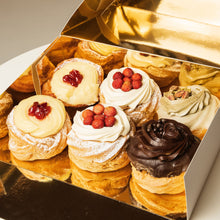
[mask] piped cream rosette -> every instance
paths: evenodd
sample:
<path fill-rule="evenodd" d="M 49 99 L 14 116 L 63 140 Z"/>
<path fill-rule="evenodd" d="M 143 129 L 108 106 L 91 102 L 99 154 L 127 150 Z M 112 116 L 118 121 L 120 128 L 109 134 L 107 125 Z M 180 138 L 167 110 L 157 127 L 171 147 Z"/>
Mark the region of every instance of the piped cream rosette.
<path fill-rule="evenodd" d="M 194 135 L 198 136 L 201 139 L 209 127 L 217 111 L 220 106 L 220 102 L 217 97 L 211 94 L 209 90 L 202 86 L 196 85 L 185 87 L 179 87 L 179 90 L 184 89 L 186 94 L 189 90 L 192 94 L 185 98 L 181 98 L 174 100 L 170 100 L 168 97 L 168 93 L 164 93 L 164 95 L 161 100 L 160 105 L 158 112 L 158 118 L 167 118 L 175 120 L 182 123 L 186 125 L 190 128 Z"/>
<path fill-rule="evenodd" d="M 70 160 L 76 164 L 80 169 L 86 170 L 92 172 L 101 172 L 117 170 L 127 165 L 129 161 L 125 148 L 130 135 L 133 135 L 135 127 L 131 125 L 129 120 L 123 110 L 118 107 L 113 106 L 117 109 L 117 115 L 115 115 L 116 120 L 115 124 L 111 127 L 104 127 L 100 129 L 95 129 L 90 125 L 84 125 L 83 123 L 82 112 L 77 111 L 75 116 L 71 131 L 68 135 L 67 143 L 69 147 L 69 154 Z M 87 108 L 92 110 L 92 107 Z M 105 107 L 108 105 L 104 105 Z"/>
<path fill-rule="evenodd" d="M 53 73 L 51 80 L 44 84 L 42 92 L 47 95 L 51 95 L 54 96 L 63 102 L 67 106 L 72 106 L 76 107 L 85 106 L 91 105 L 95 103 L 99 100 L 99 86 L 103 79 L 103 72 L 102 67 L 94 63 L 84 59 L 75 58 L 69 59 L 64 61 L 57 66 Z M 63 77 L 69 74 L 73 70 L 77 70 L 81 74 L 83 78 L 81 82 L 79 83 L 77 87 L 63 81 Z"/>
<path fill-rule="evenodd" d="M 151 78 L 155 80 L 155 81 L 160 87 L 164 87 L 170 84 L 174 79 L 178 77 L 180 70 L 180 63 L 176 61 L 173 59 L 169 59 L 164 57 L 147 55 L 137 52 L 132 51 L 128 51 L 124 59 L 124 65 L 130 67 L 138 68 L 146 72 Z"/>
<path fill-rule="evenodd" d="M 112 104 L 121 107 L 126 113 L 135 123 L 138 126 L 153 118 L 155 114 L 158 107 L 159 101 L 161 97 L 161 93 L 158 85 L 143 71 L 135 68 L 130 68 L 135 72 L 133 73 L 138 73 L 142 75 L 142 86 L 138 89 L 133 89 L 127 92 L 123 92 L 121 89 L 117 89 L 113 88 L 112 84 L 113 80 L 113 76 L 117 71 L 122 72 L 126 67 L 122 67 L 124 68 L 116 69 L 110 71 L 106 79 L 102 83 L 100 89 L 100 101 L 103 103 Z"/>
<path fill-rule="evenodd" d="M 71 123 L 64 106 L 62 102 L 56 99 L 49 96 L 41 95 L 36 95 L 23 100 L 16 106 L 14 108 L 9 115 L 7 120 L 7 124 L 9 129 L 9 148 L 15 157 L 20 160 L 26 160 L 47 159 L 52 157 L 61 152 L 66 146 L 66 136 L 70 129 Z M 51 108 L 51 112 L 42 120 L 40 120 L 35 117 L 28 114 L 29 109 L 30 109 L 34 102 L 44 103 L 46 102 Z"/>

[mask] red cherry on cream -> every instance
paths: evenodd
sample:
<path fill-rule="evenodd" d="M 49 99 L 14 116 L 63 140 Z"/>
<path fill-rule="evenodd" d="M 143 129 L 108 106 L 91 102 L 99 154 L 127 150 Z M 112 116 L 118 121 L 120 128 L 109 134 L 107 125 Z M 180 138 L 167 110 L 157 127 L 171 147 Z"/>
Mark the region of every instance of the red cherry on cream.
<path fill-rule="evenodd" d="M 64 75 L 63 77 L 63 81 L 75 87 L 79 87 L 77 86 L 82 82 L 83 78 L 83 74 L 82 76 L 78 70 L 73 70 L 71 71 L 70 71 L 68 75 Z"/>
<path fill-rule="evenodd" d="M 51 112 L 51 107 L 49 106 L 48 105 L 46 102 L 39 104 L 38 102 L 34 102 L 32 106 L 29 108 L 28 113 L 29 116 L 35 116 L 37 119 L 42 120 Z"/>

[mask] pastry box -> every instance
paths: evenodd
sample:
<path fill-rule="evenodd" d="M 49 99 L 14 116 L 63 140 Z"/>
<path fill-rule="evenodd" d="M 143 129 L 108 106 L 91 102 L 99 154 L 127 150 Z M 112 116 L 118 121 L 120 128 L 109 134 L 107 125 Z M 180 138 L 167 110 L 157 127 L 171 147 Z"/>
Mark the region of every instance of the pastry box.
<path fill-rule="evenodd" d="M 28 68 L 23 72 L 16 73 L 12 83 L 0 96 L 1 108 L 0 160 L 13 165 L 29 180 L 47 184 L 57 180 L 70 184 L 73 190 L 89 194 L 95 200 L 103 199 L 104 204 L 115 202 L 142 213 L 155 219 L 189 219 L 219 150 L 220 99 L 219 40 L 220 24 L 214 6 L 209 9 L 213 11 L 213 17 L 206 17 L 203 13 L 205 2 L 197 0 L 195 4 L 200 10 L 185 10 L 191 7 L 190 1 L 160 1 L 140 0 L 136 1 L 84 0 L 65 26 L 62 32 L 37 59 L 25 64 Z"/>

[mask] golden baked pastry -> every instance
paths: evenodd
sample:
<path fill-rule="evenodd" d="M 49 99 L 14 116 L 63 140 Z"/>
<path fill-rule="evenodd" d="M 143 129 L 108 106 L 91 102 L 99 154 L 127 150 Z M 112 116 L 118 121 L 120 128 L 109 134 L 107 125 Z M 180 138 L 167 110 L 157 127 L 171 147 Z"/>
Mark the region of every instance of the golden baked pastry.
<path fill-rule="evenodd" d="M 108 76 L 106 77 L 101 85 L 100 90 L 100 102 L 120 106 L 133 121 L 135 122 L 136 126 L 140 126 L 147 121 L 154 118 L 158 107 L 161 96 L 161 92 L 159 86 L 143 71 L 139 69 L 123 67 L 119 69 L 115 69 L 109 72 Z"/>
<path fill-rule="evenodd" d="M 35 91 L 33 82 L 32 73 L 32 68 L 30 65 L 25 71 L 24 73 L 20 75 L 18 79 L 17 79 L 11 84 L 10 88 L 11 88 L 14 90 L 19 92 L 30 93 Z M 55 67 L 48 58 L 47 56 L 44 56 L 39 62 L 37 65 L 37 71 L 39 75 L 39 78 L 41 85 L 48 79 L 51 77 L 51 72 Z"/>
<path fill-rule="evenodd" d="M 178 77 L 180 70 L 180 62 L 173 59 L 165 58 L 166 57 L 153 56 L 146 54 L 132 51 L 128 51 L 124 59 L 124 66 L 132 67 L 140 69 L 147 73 L 151 79 L 152 78 L 160 87 L 166 87 Z"/>
<path fill-rule="evenodd" d="M 53 43 L 52 43 L 49 51 L 47 54 L 47 56 L 54 65 L 57 66 L 57 64 L 63 61 L 64 60 L 71 58 L 73 58 L 78 44 L 79 40 L 69 37 L 63 36 L 59 36 L 61 37 L 56 38 Z"/>
<path fill-rule="evenodd" d="M 197 137 L 193 136 L 189 128 L 183 124 L 173 120 L 167 119 L 161 119 L 157 120 L 152 120 L 143 125 L 130 140 L 127 152 L 132 165 L 132 177 L 137 184 L 144 189 L 152 193 L 163 194 L 177 194 L 182 192 L 185 190 L 184 183 L 184 174 L 200 143 L 200 141 Z"/>
<path fill-rule="evenodd" d="M 211 93 L 216 96 L 220 99 L 220 70 L 215 68 L 205 66 L 196 64 L 184 63 L 181 66 L 180 74 L 179 77 L 180 85 L 183 86 L 196 85 L 200 85 L 205 87 L 210 90 Z"/>
<path fill-rule="evenodd" d="M 147 190 L 142 188 L 139 184 L 138 185 L 134 179 L 135 178 L 131 178 L 130 183 L 129 185 L 132 196 L 135 201 L 136 205 L 140 206 L 140 205 L 146 208 L 150 211 L 156 214 L 163 216 L 169 217 L 173 219 L 182 218 L 186 217 L 186 210 L 187 212 L 186 204 L 186 200 L 185 191 L 182 192 L 178 194 L 158 194 L 152 193 Z"/>
<path fill-rule="evenodd" d="M 57 66 L 53 72 L 52 78 L 46 82 L 43 86 L 42 91 L 43 94 L 48 95 L 55 97 L 63 102 L 66 105 L 64 106 L 79 107 L 91 105 L 95 103 L 99 100 L 99 86 L 103 79 L 103 71 L 101 66 L 84 59 L 75 58 L 69 59 L 64 61 L 57 65 Z"/>
<path fill-rule="evenodd" d="M 8 139 L 9 141 L 8 135 L 2 138 L 0 138 L 0 161 L 2 161 L 8 163 L 10 162 L 10 152 L 8 148 Z"/>
<path fill-rule="evenodd" d="M 10 94 L 6 92 L 4 92 L 4 93 L 0 95 L 0 139 L 4 137 L 8 134 L 8 129 L 6 124 L 6 120 L 8 115 L 12 108 L 13 104 L 13 100 L 11 94 Z"/>
<path fill-rule="evenodd" d="M 115 171 L 107 172 L 91 172 L 83 170 L 79 168 L 73 163 L 71 161 L 71 168 L 72 172 L 71 179 L 72 184 L 91 191 L 105 196 L 114 197 L 118 195 L 127 187 L 131 172 L 131 168 L 130 165 L 128 165 L 121 169 Z"/>
<path fill-rule="evenodd" d="M 110 70 L 122 67 L 124 63 L 124 57 L 126 53 L 126 50 L 121 48 L 101 43 L 95 42 L 85 41 L 81 41 L 78 45 L 78 47 L 75 56 L 76 57 L 87 59 L 103 67 L 103 69 L 106 76 Z"/>
<path fill-rule="evenodd" d="M 158 111 L 158 118 L 167 118 L 175 120 L 184 124 L 188 126 L 194 135 L 202 139 L 210 125 L 216 113 L 220 106 L 220 102 L 218 98 L 211 94 L 209 90 L 202 86 L 196 85 L 184 87 L 178 86 L 171 86 L 169 91 L 165 92 L 160 102 L 160 105 Z"/>
<path fill-rule="evenodd" d="M 64 150 L 64 151 L 57 155 L 49 159 L 43 160 L 27 161 L 23 161 L 16 159 L 11 153 L 11 158 L 12 164 L 16 165 L 19 170 L 28 178 L 32 180 L 36 180 L 42 182 L 46 182 L 52 180 L 51 178 L 59 180 L 64 181 L 68 179 L 71 173 L 70 167 L 70 163 L 67 150 Z"/>
<path fill-rule="evenodd" d="M 0 150 L 4 151 L 9 150 L 8 145 L 9 138 L 8 135 L 2 138 L 0 138 Z"/>
<path fill-rule="evenodd" d="M 130 122 L 125 113 L 118 107 L 114 106 L 104 105 L 104 108 L 107 109 L 114 108 L 116 113 L 114 116 L 107 116 L 107 112 L 105 115 L 99 115 L 97 120 L 97 115 L 91 116 L 84 116 L 85 112 L 92 112 L 93 107 L 90 107 L 85 110 L 81 112 L 77 111 L 75 116 L 74 116 L 72 128 L 68 136 L 67 142 L 69 151 L 69 157 L 71 161 L 75 164 L 81 169 L 86 170 L 92 172 L 102 172 L 113 171 L 121 169 L 129 164 L 129 160 L 126 151 L 127 142 L 129 137 L 133 135 L 135 131 L 135 127 L 131 121 Z M 109 121 L 111 123 L 113 117 L 113 124 L 108 125 Z M 101 116 L 104 119 L 100 119 Z"/>
<path fill-rule="evenodd" d="M 7 123 L 9 131 L 9 149 L 11 152 L 17 159 L 27 161 L 31 161 L 39 159 L 48 159 L 58 154 L 63 151 L 66 146 L 67 135 L 71 127 L 71 123 L 69 117 L 66 112 L 64 106 L 62 102 L 56 99 L 49 96 L 41 95 L 36 95 L 23 100 L 17 105 L 13 109 L 7 119 Z"/>

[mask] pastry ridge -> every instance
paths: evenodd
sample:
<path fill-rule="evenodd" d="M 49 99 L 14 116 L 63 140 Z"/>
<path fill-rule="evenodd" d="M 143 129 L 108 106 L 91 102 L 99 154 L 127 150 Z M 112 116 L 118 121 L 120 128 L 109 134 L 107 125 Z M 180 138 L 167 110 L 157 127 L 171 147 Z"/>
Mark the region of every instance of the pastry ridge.
<path fill-rule="evenodd" d="M 68 115 L 66 117 L 63 127 L 57 134 L 44 138 L 36 138 L 30 135 L 26 134 L 17 128 L 16 128 L 14 123 L 13 120 L 13 111 L 12 111 L 9 116 L 7 120 L 7 124 L 9 129 L 9 148 L 11 152 L 17 159 L 27 161 L 31 161 L 39 159 L 48 159 L 58 154 L 64 150 L 66 146 L 66 137 L 68 133 L 71 128 L 71 122 Z"/>

